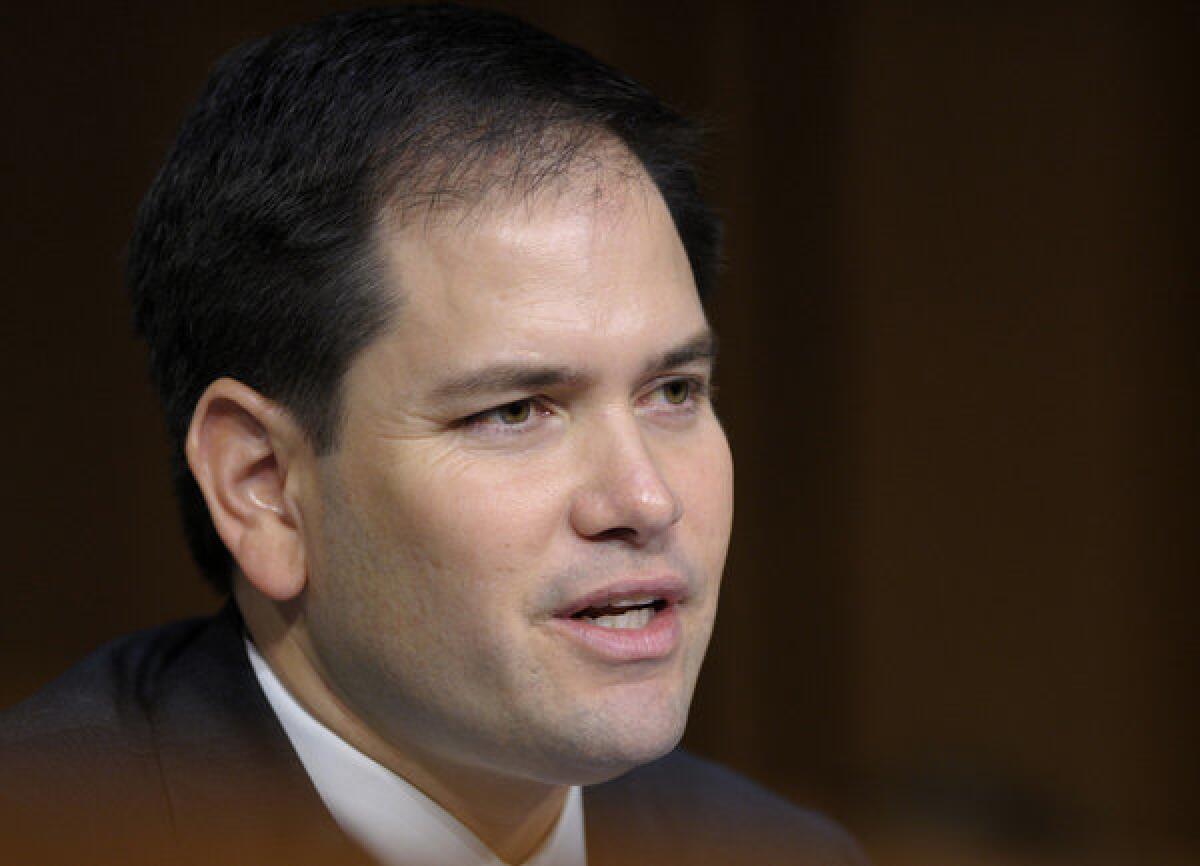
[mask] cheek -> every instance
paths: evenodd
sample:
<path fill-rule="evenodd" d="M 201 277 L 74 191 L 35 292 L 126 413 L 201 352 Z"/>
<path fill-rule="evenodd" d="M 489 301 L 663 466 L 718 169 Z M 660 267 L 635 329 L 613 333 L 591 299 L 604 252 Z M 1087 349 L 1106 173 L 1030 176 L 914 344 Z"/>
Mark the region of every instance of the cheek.
<path fill-rule="evenodd" d="M 412 578 L 407 590 L 467 613 L 527 587 L 542 570 L 558 525 L 563 521 L 562 492 L 556 486 L 557 473 L 542 471 L 528 461 L 487 459 L 472 460 L 458 455 L 451 459 L 427 459 L 407 472 L 377 473 L 366 482 L 354 509 L 370 528 L 370 547 L 385 554 L 390 562 L 375 564 L 396 579 Z"/>
<path fill-rule="evenodd" d="M 685 522 L 689 525 L 704 563 L 719 570 L 723 564 L 732 524 L 733 500 L 733 470 L 732 457 L 723 431 L 715 425 L 694 448 L 679 455 L 673 474 L 677 488 L 676 493 L 683 500 Z"/>

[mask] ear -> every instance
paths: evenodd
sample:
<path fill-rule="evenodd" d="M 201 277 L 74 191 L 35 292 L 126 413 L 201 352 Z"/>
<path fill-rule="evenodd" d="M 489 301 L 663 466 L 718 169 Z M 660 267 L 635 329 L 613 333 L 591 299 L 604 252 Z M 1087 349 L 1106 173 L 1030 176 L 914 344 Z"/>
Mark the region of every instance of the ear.
<path fill-rule="evenodd" d="M 248 582 L 264 595 L 276 601 L 289 601 L 303 590 L 307 577 L 305 552 L 299 510 L 287 494 L 289 470 L 298 471 L 292 461 L 308 443 L 297 425 L 283 408 L 237 380 L 222 378 L 210 384 L 196 406 L 186 440 L 186 457 L 194 477 L 203 494 L 214 526 Z"/>

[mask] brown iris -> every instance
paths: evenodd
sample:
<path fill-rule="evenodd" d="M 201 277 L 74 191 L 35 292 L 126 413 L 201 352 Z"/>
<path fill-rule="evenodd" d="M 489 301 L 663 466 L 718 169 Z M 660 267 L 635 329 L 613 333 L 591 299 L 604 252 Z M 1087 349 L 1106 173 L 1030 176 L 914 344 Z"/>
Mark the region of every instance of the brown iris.
<path fill-rule="evenodd" d="M 523 423 L 529 419 L 531 412 L 531 402 L 527 400 L 508 404 L 496 410 L 498 419 L 504 424 L 509 425 L 517 425 Z"/>
<path fill-rule="evenodd" d="M 663 396 L 667 402 L 676 405 L 684 404 L 690 395 L 691 389 L 691 383 L 685 380 L 676 380 L 667 383 L 662 386 Z"/>

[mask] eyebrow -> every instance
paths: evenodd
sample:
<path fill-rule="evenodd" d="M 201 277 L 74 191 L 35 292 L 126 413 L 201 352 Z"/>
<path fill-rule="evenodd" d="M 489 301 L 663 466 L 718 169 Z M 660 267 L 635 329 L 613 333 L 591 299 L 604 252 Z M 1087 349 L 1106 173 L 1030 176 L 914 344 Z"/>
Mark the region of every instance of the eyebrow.
<path fill-rule="evenodd" d="M 485 394 L 527 390 L 579 384 L 590 378 L 583 371 L 566 366 L 552 365 L 533 365 L 516 362 L 501 362 L 459 375 L 440 383 L 433 389 L 432 394 L 436 399 L 461 399 Z M 695 336 L 649 360 L 642 369 L 642 376 L 648 376 L 658 371 L 697 362 L 714 362 L 717 350 L 717 337 L 710 327 Z"/>
<path fill-rule="evenodd" d="M 679 345 L 665 352 L 645 365 L 642 371 L 643 377 L 659 371 L 698 362 L 714 363 L 717 355 L 718 342 L 716 334 L 709 326 L 702 331 Z"/>

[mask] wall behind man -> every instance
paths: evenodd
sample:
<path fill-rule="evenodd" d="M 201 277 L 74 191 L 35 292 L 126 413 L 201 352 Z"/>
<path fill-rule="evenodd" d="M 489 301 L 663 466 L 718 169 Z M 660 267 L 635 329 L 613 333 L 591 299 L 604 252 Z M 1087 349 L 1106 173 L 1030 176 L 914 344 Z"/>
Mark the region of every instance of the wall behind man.
<path fill-rule="evenodd" d="M 623 67 L 714 127 L 705 181 L 728 221 L 728 274 L 710 312 L 723 339 L 721 410 L 738 458 L 737 520 L 720 621 L 689 729 L 688 745 L 844 817 L 883 863 L 930 862 L 967 851 L 1019 862 L 1072 862 L 1132 845 L 1183 861 L 1195 848 L 1200 762 L 1194 612 L 1197 608 L 1195 186 L 1198 14 L 1193 4 L 965 4 L 933 3 L 693 4 L 494 2 Z M 216 606 L 188 562 L 169 493 L 161 426 L 121 292 L 121 256 L 136 205 L 213 59 L 239 41 L 346 4 L 217 0 L 203 4 L 84 5 L 70 14 L 37 5 L 0 13 L 4 263 L 9 288 L 3 354 L 10 373 L 4 412 L 6 603 L 0 617 L 0 704 L 15 701 L 110 636 Z"/>

